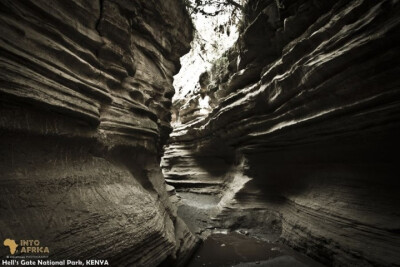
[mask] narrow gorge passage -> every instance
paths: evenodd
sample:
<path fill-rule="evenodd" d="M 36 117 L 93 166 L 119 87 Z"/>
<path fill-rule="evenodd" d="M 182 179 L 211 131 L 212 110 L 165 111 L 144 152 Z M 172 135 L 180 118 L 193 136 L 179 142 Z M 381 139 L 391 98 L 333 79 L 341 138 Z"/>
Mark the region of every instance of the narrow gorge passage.
<path fill-rule="evenodd" d="M 0 266 L 190 266 L 316 266 L 400 266 L 400 0 L 1 0 L 0 8 Z"/>
<path fill-rule="evenodd" d="M 161 165 L 171 199 L 178 207 L 178 213 L 193 234 L 205 241 L 192 259 L 190 266 L 400 266 L 399 206 L 399 102 L 399 5 L 397 1 L 263 1 L 251 0 L 246 3 L 236 42 L 219 56 L 197 79 L 185 93 L 186 80 L 178 86 L 172 109 L 172 132 L 166 146 Z M 183 63 L 181 73 L 193 66 Z"/>

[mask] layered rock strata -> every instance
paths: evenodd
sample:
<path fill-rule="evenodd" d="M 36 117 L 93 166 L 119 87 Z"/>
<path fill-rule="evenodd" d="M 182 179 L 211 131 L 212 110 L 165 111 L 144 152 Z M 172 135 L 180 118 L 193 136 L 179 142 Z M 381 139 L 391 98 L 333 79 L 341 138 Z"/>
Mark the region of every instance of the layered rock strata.
<path fill-rule="evenodd" d="M 400 5 L 397 1 L 262 1 L 250 0 L 240 36 L 235 46 L 226 53 L 211 72 L 207 92 L 215 107 L 209 115 L 193 116 L 196 108 L 186 109 L 187 105 L 176 107 L 182 123 L 173 132 L 164 159 L 163 171 L 178 192 L 215 193 L 222 199 L 219 204 L 221 212 L 217 220 L 222 227 L 259 229 L 262 234 L 272 229 L 279 229 L 281 240 L 329 266 L 396 266 L 400 264 L 399 183 L 398 159 L 400 119 L 399 61 Z M 218 161 L 223 163 L 216 173 L 214 163 Z M 193 94 L 191 102 L 202 96 Z"/>
<path fill-rule="evenodd" d="M 172 77 L 180 69 L 179 58 L 189 50 L 192 32 L 190 19 L 181 2 L 176 0 L 158 1 L 102 0 L 98 1 L 62 0 L 52 1 L 0 1 L 0 175 L 1 189 L 0 238 L 39 240 L 41 245 L 49 247 L 51 259 L 108 259 L 113 266 L 155 266 L 166 260 L 175 264 L 183 263 L 193 249 L 196 239 L 177 216 L 176 209 L 169 201 L 159 163 L 160 150 L 171 131 L 170 120 L 171 97 L 174 93 Z M 0 253 L 2 257 L 9 254 L 5 246 Z"/>

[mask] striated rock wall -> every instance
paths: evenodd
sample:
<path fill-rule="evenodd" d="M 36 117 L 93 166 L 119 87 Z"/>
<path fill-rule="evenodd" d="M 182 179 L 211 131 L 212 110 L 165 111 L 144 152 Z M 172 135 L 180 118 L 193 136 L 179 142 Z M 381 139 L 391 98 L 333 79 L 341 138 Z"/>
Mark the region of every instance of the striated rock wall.
<path fill-rule="evenodd" d="M 174 130 L 163 160 L 163 171 L 178 191 L 209 192 L 219 195 L 221 212 L 218 219 L 221 227 L 248 227 L 266 233 L 271 229 L 281 229 L 281 240 L 329 266 L 396 266 L 400 264 L 399 208 L 400 200 L 398 192 L 400 188 L 398 167 L 400 100 L 399 58 L 400 6 L 399 1 L 289 1 L 264 1 L 250 0 L 238 42 L 217 64 L 211 73 L 207 92 L 215 107 L 207 116 L 194 115 L 195 107 L 182 106 L 180 111 L 182 124 Z M 190 186 L 191 180 L 205 181 L 201 191 Z M 213 167 L 216 160 L 226 162 L 225 167 L 216 173 Z M 217 189 L 209 190 L 210 183 L 218 184 Z M 194 165 L 197 171 L 187 175 Z M 191 101 L 202 96 L 193 94 Z"/>
<path fill-rule="evenodd" d="M 163 176 L 159 167 L 160 150 L 171 131 L 170 120 L 171 99 L 174 93 L 172 77 L 180 69 L 179 58 L 189 50 L 192 32 L 190 19 L 181 2 L 176 0 L 158 1 L 139 0 L 57 1 L 36 0 L 32 1 L 1 1 L 0 6 L 0 190 L 0 239 L 39 239 L 42 245 L 49 247 L 51 259 L 109 259 L 114 266 L 155 266 L 166 260 L 182 263 L 189 255 L 196 241 L 182 221 L 177 218 L 176 209 L 168 200 Z M 9 253 L 5 246 L 0 252 L 2 258 Z"/>

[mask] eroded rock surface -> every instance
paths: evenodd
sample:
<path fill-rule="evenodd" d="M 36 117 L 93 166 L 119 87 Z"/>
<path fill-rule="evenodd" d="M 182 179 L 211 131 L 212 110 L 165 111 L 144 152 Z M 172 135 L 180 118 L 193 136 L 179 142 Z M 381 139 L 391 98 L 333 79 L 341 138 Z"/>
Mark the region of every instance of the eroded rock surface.
<path fill-rule="evenodd" d="M 211 100 L 212 112 L 207 115 L 199 113 L 198 99 L 205 96 L 193 94 L 186 104 L 178 103 L 174 106 L 178 125 L 172 134 L 163 161 L 163 169 L 168 182 L 179 192 L 214 194 L 220 198 L 218 215 L 213 226 L 233 229 L 246 228 L 265 235 L 278 229 L 282 241 L 329 266 L 396 266 L 400 264 L 399 169 L 399 93 L 399 61 L 400 5 L 398 1 L 266 1 L 251 0 L 238 42 L 217 63 L 209 75 L 208 85 L 204 89 Z"/>
<path fill-rule="evenodd" d="M 193 249 L 196 239 L 177 216 L 176 209 L 169 201 L 159 163 L 160 150 L 171 131 L 170 120 L 171 97 L 173 96 L 172 77 L 180 69 L 179 58 L 189 50 L 192 33 L 190 19 L 181 2 L 176 0 L 156 1 L 140 0 L 58 1 L 0 1 L 0 172 L 0 239 L 36 239 L 49 248 L 51 259 L 109 259 L 113 266 L 155 266 L 167 259 L 176 264 L 183 263 Z M 0 253 L 2 257 L 8 254 L 5 247 Z"/>

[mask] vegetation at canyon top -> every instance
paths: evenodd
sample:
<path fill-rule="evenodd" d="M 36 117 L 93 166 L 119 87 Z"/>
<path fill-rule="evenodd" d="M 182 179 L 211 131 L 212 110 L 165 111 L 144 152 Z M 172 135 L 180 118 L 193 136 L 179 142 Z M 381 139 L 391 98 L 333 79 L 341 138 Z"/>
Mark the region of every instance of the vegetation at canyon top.
<path fill-rule="evenodd" d="M 233 11 L 235 14 L 237 10 L 243 10 L 244 6 L 242 2 L 244 1 L 237 2 L 233 0 L 184 0 L 185 5 L 190 13 L 191 14 L 196 13 L 200 13 L 207 16 L 215 16 L 221 13 L 225 13 L 227 9 L 226 8 L 231 6 L 232 8 L 233 6 Z M 210 8 L 214 8 L 211 12 Z"/>
<path fill-rule="evenodd" d="M 195 23 L 199 16 L 203 16 L 205 18 L 209 21 L 216 21 L 212 28 L 216 35 L 225 34 L 229 36 L 230 34 L 230 26 L 236 26 L 240 23 L 242 19 L 242 15 L 246 5 L 245 5 L 247 0 L 240 0 L 236 1 L 232 0 L 184 0 L 185 6 L 194 22 L 195 30 L 194 41 L 210 41 L 208 40 L 196 40 L 201 39 L 201 35 L 198 32 L 196 23 Z M 205 46 L 203 45 L 201 46 L 203 54 L 208 52 L 204 50 Z"/>
<path fill-rule="evenodd" d="M 194 93 L 200 91 L 199 81 L 200 75 L 205 72 L 211 70 L 218 60 L 223 60 L 224 54 L 236 41 L 239 35 L 248 25 L 247 24 L 256 14 L 255 10 L 261 5 L 266 5 L 259 1 L 237 0 L 182 0 L 191 17 L 194 28 L 195 29 L 192 43 L 191 44 L 192 48 L 190 52 L 181 58 L 181 70 L 174 78 L 174 86 L 176 91 L 173 100 L 185 99 Z M 277 5 L 278 9 L 284 9 L 283 1 L 279 0 L 271 0 Z"/>
<path fill-rule="evenodd" d="M 222 56 L 222 54 L 234 44 L 238 37 L 238 26 L 241 20 L 246 0 L 237 0 L 233 1 L 227 0 L 183 0 L 192 20 L 195 29 L 192 43 L 191 44 L 192 48 L 190 52 L 181 58 L 181 63 L 182 67 L 180 71 L 174 78 L 174 86 L 176 90 L 174 100 L 182 99 L 193 92 L 198 90 L 198 83 L 200 75 L 211 68 L 214 62 Z"/>
<path fill-rule="evenodd" d="M 250 6 L 248 0 L 187 0 L 183 0 L 185 6 L 189 13 L 192 17 L 197 14 L 205 15 L 203 16 L 208 17 L 212 17 L 220 15 L 229 14 L 230 18 L 230 24 L 234 23 L 236 19 L 239 20 L 240 25 L 243 21 L 243 15 L 245 16 L 250 13 L 251 13 L 250 9 L 255 9 L 260 4 L 256 1 L 255 5 Z M 284 8 L 283 0 L 274 0 L 275 3 L 279 10 Z"/>

